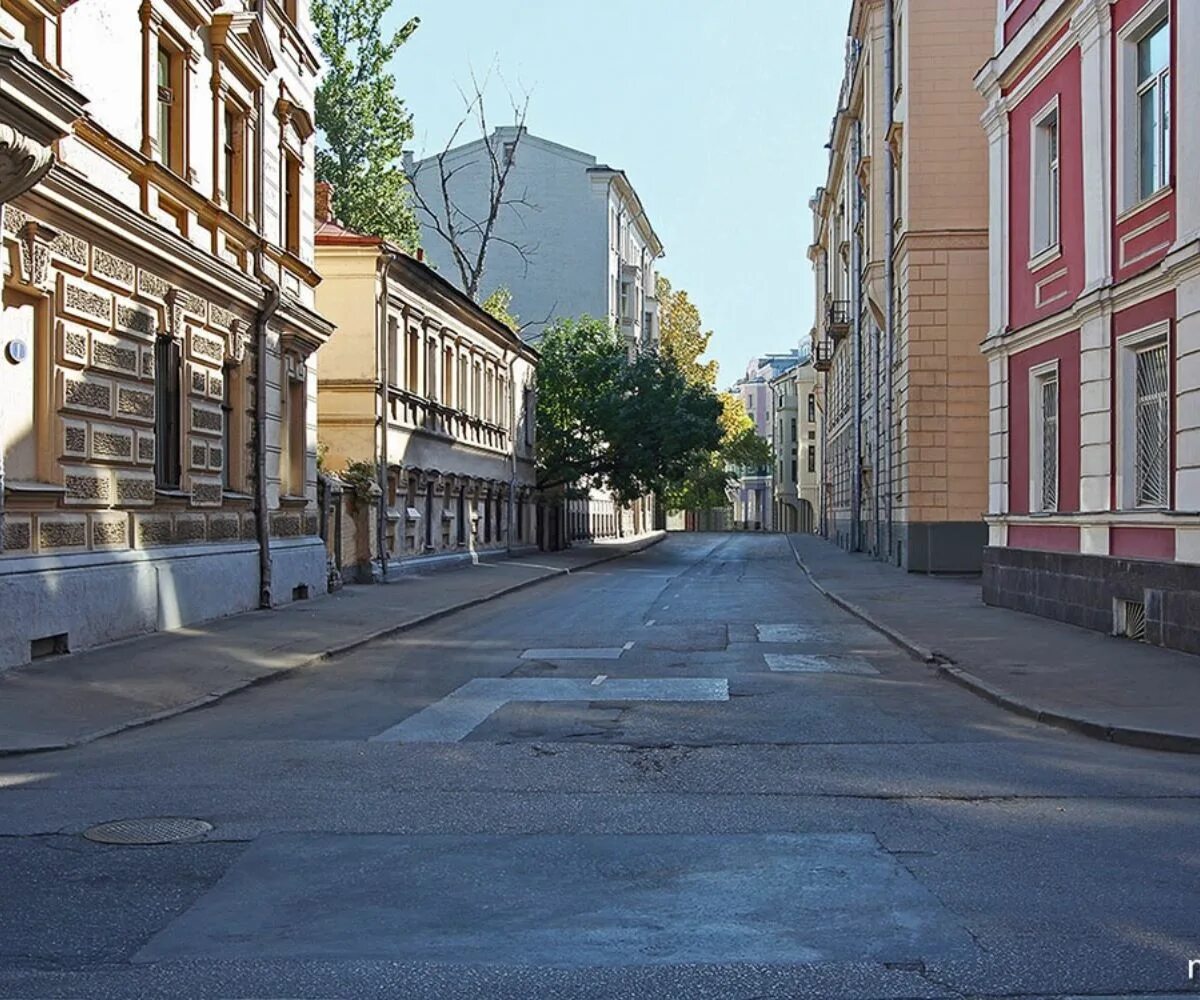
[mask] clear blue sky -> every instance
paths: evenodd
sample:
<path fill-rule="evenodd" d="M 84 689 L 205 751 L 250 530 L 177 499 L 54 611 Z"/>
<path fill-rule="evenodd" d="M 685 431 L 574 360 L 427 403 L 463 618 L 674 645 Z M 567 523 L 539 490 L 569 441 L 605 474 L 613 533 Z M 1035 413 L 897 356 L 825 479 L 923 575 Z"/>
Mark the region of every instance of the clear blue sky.
<path fill-rule="evenodd" d="M 709 353 L 719 361 L 722 388 L 738 377 L 753 354 L 794 348 L 812 327 L 813 285 L 806 249 L 812 234 L 807 199 L 825 177 L 828 130 L 841 78 L 849 0 L 614 0 L 602 5 L 572 0 L 393 0 L 392 23 L 417 15 L 423 23 L 394 60 L 398 88 L 415 116 L 417 154 L 441 149 L 462 111 L 457 86 L 496 62 L 506 77 L 531 91 L 529 131 L 590 153 L 629 174 L 666 249 L 661 271 L 691 295 L 714 336 Z M 507 123 L 504 90 L 496 87 L 491 104 L 497 124 Z"/>

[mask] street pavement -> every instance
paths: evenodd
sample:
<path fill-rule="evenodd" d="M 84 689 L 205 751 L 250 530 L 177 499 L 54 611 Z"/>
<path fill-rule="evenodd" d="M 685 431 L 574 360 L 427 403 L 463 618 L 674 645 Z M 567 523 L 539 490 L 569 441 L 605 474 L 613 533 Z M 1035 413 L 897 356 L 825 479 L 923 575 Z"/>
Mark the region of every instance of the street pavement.
<path fill-rule="evenodd" d="M 183 715 L 68 750 L 0 758 L 0 997 L 479 998 L 722 998 L 1181 997 L 1198 995 L 1187 964 L 1200 956 L 1200 767 L 1196 757 L 1098 742 L 1012 714 L 946 681 L 812 588 L 782 535 L 679 535 L 633 556 L 563 576 L 310 665 Z M 104 846 L 81 836 L 95 823 L 134 817 L 194 817 L 213 825 L 199 840 L 158 846 Z"/>

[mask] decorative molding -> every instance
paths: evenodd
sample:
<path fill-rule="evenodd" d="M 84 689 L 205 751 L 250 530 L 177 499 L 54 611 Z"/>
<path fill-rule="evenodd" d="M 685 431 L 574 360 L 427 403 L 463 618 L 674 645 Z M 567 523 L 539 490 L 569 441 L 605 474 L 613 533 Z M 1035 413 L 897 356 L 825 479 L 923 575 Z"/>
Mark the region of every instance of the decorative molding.
<path fill-rule="evenodd" d="M 36 184 L 50 169 L 54 161 L 52 149 L 39 143 L 8 125 L 0 124 L 0 204 L 10 201 Z"/>
<path fill-rule="evenodd" d="M 44 292 L 50 292 L 50 271 L 51 245 L 58 237 L 58 232 L 45 224 L 29 219 L 18 232 L 21 279 L 24 284 Z"/>

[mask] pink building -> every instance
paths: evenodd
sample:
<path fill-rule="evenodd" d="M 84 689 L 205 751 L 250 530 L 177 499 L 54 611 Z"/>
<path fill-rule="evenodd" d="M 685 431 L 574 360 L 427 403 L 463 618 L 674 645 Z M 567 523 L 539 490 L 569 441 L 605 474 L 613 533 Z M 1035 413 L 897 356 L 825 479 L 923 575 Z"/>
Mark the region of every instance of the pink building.
<path fill-rule="evenodd" d="M 984 562 L 985 601 L 1200 653 L 1200 180 L 1200 4 L 1190 0 L 999 0 L 995 53 L 975 79 L 988 104 L 983 118 L 990 149 L 990 317 L 984 352 L 990 362 L 989 543 Z"/>

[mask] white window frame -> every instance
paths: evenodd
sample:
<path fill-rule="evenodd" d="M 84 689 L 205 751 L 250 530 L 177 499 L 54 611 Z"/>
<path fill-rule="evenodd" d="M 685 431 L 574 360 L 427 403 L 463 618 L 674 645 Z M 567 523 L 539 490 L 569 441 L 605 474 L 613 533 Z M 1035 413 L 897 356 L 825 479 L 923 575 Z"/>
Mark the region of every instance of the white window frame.
<path fill-rule="evenodd" d="M 1062 121 L 1059 96 L 1053 98 L 1031 118 L 1029 139 L 1030 151 L 1029 196 L 1030 217 L 1029 242 L 1029 263 L 1031 269 L 1041 266 L 1059 256 L 1061 252 L 1062 185 L 1061 174 L 1061 158 L 1063 142 Z M 1050 119 L 1054 120 L 1057 150 L 1055 157 L 1051 161 L 1046 143 L 1047 126 Z M 1045 214 L 1045 233 L 1043 237 L 1043 214 Z M 1053 214 L 1048 210 L 1053 203 Z"/>
<path fill-rule="evenodd" d="M 1137 13 L 1118 33 L 1116 74 L 1117 112 L 1116 135 L 1118 144 L 1117 171 L 1118 215 L 1122 216 L 1133 212 L 1161 198 L 1170 188 L 1173 165 L 1172 137 L 1174 122 L 1168 118 L 1166 131 L 1167 137 L 1164 162 L 1166 183 L 1145 198 L 1140 195 L 1140 134 L 1138 110 L 1137 50 L 1139 42 L 1165 21 L 1168 34 L 1172 31 L 1169 0 L 1158 0 Z M 1165 75 L 1173 90 L 1173 65 L 1169 60 Z"/>
<path fill-rule="evenodd" d="M 1168 347 L 1168 364 L 1173 371 L 1175 361 L 1171 351 L 1170 322 L 1165 320 L 1148 327 L 1119 336 L 1116 341 L 1115 386 L 1116 414 L 1116 443 L 1117 507 L 1122 510 L 1147 510 L 1170 509 L 1174 495 L 1172 471 L 1168 460 L 1167 494 L 1167 507 L 1138 506 L 1137 497 L 1136 454 L 1136 360 L 1139 353 L 1164 344 Z M 1170 401 L 1168 416 L 1167 436 L 1169 449 L 1175 426 L 1174 400 Z"/>
<path fill-rule="evenodd" d="M 1062 385 L 1058 358 L 1033 367 L 1029 370 L 1029 391 L 1028 398 L 1029 420 L 1029 509 L 1032 514 L 1057 512 L 1060 508 L 1062 491 L 1061 450 L 1062 422 Z M 1053 506 L 1048 506 L 1045 501 L 1043 477 L 1044 459 L 1043 455 L 1044 425 L 1042 406 L 1042 386 L 1051 380 L 1058 385 L 1055 442 L 1055 494 Z"/>

